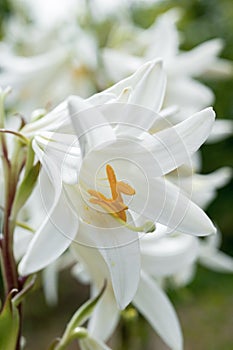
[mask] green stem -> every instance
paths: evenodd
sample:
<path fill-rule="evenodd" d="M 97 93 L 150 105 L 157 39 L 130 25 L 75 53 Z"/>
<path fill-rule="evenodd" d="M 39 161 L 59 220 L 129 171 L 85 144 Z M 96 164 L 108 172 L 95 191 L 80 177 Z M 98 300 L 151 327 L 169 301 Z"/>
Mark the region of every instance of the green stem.
<path fill-rule="evenodd" d="M 19 177 L 19 171 L 17 177 L 14 172 L 18 169 L 15 164 L 19 161 L 16 156 L 12 167 L 12 160 L 10 161 L 8 157 L 8 146 L 5 137 L 6 132 L 4 128 L 5 122 L 4 101 L 7 91 L 0 92 L 0 148 L 2 161 L 2 165 L 4 178 L 4 202 L 3 225 L 3 235 L 1 239 L 1 260 L 2 272 L 4 284 L 6 299 L 13 289 L 19 290 L 19 284 L 17 268 L 14 256 L 13 249 L 13 234 L 15 227 L 16 222 L 15 218 L 11 219 L 11 213 L 15 195 L 16 191 L 17 183 L 16 179 Z M 16 350 L 20 350 L 20 330 L 18 334 L 18 339 L 16 347 Z M 20 324 L 21 322 L 21 305 L 18 306 L 20 317 Z"/>
<path fill-rule="evenodd" d="M 13 234 L 15 223 L 10 220 L 11 212 L 15 191 L 14 185 L 12 188 L 11 179 L 11 168 L 4 164 L 5 193 L 4 219 L 3 228 L 2 252 L 3 260 L 4 264 L 3 265 L 5 280 L 5 288 L 6 296 L 13 288 L 18 288 L 18 284 L 17 273 L 16 265 L 13 253 Z"/>

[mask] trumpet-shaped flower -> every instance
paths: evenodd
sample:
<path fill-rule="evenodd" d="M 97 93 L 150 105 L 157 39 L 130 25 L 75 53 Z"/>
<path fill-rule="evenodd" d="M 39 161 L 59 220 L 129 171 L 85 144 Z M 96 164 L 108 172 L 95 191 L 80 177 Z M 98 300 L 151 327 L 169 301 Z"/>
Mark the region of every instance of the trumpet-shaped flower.
<path fill-rule="evenodd" d="M 54 199 L 51 206 L 51 197 L 47 195 L 46 187 L 41 186 L 41 192 L 45 207 L 48 211 L 48 218 L 43 223 L 32 240 L 28 249 L 19 266 L 20 272 L 26 274 L 41 269 L 59 257 L 74 240 L 82 245 L 91 245 L 101 253 L 108 267 L 117 303 L 120 308 L 124 308 L 133 298 L 138 286 L 140 275 L 140 250 L 139 237 L 147 232 L 155 231 L 157 223 L 165 225 L 172 231 L 176 230 L 193 235 L 208 235 L 215 231 L 213 224 L 203 211 L 195 204 L 176 186 L 167 181 L 164 176 L 186 162 L 207 138 L 214 120 L 214 111 L 210 108 L 193 115 L 181 123 L 151 134 L 149 129 L 161 120 L 160 116 L 145 106 L 159 111 L 163 100 L 165 85 L 165 79 L 160 60 L 144 64 L 133 76 L 120 82 L 111 88 L 86 100 L 77 96 L 68 98 L 68 110 L 73 128 L 72 134 L 65 134 L 67 127 L 66 112 L 59 121 L 52 114 L 37 122 L 46 129 L 54 121 L 58 128 L 56 132 L 42 132 L 34 138 L 34 148 L 54 188 Z M 29 125 L 25 132 L 33 132 Z M 65 118 L 65 129 L 60 121 Z M 84 235 L 79 234 L 84 231 Z"/>

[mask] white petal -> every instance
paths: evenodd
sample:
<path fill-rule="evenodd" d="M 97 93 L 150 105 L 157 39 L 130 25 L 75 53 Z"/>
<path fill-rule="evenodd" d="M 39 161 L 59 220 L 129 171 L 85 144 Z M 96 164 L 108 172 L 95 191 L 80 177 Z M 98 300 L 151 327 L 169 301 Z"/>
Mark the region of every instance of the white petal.
<path fill-rule="evenodd" d="M 233 258 L 224 253 L 220 251 L 216 250 L 212 249 L 214 250 L 206 250 L 201 253 L 200 260 L 201 264 L 213 270 L 218 272 L 229 273 L 233 273 Z"/>
<path fill-rule="evenodd" d="M 158 114 L 153 111 L 140 106 L 136 105 L 121 103 L 110 103 L 99 107 L 101 112 L 113 127 L 117 138 L 120 139 L 124 139 L 128 140 L 134 138 L 143 138 L 143 134 L 151 129 L 155 123 L 157 124 L 161 123 L 166 124 L 166 127 L 170 127 L 172 125 L 168 122 Z"/>
<path fill-rule="evenodd" d="M 196 81 L 186 77 L 176 78 L 168 80 L 165 102 L 166 106 L 174 105 L 178 105 L 181 111 L 184 115 L 184 118 L 187 118 L 187 116 L 213 104 L 215 98 L 213 93 L 210 88 Z"/>
<path fill-rule="evenodd" d="M 73 212 L 69 205 L 67 205 L 67 199 L 61 184 L 61 177 L 59 173 L 59 170 L 53 161 L 42 152 L 36 143 L 34 143 L 34 148 L 42 164 L 50 179 L 50 183 L 47 178 L 47 186 L 54 188 L 55 196 L 54 194 L 53 202 L 51 207 L 47 207 L 50 198 L 46 197 L 51 193 L 46 193 L 45 185 L 41 187 L 41 199 L 45 206 L 45 210 L 47 210 L 47 217 L 35 234 L 25 255 L 19 265 L 19 270 L 22 275 L 26 275 L 39 270 L 50 264 L 60 256 L 69 246 L 76 235 L 79 223 L 77 217 Z"/>
<path fill-rule="evenodd" d="M 62 128 L 62 129 L 64 133 L 64 128 L 66 128 L 70 129 L 71 127 L 71 123 L 69 118 L 69 114 L 67 104 L 67 100 L 65 100 L 54 109 L 45 116 L 42 118 L 38 120 L 31 123 L 26 124 L 22 130 L 22 133 L 27 135 L 28 137 L 38 133 L 41 133 L 41 131 L 50 131 L 52 130 L 57 131 L 57 129 Z"/>
<path fill-rule="evenodd" d="M 98 146 L 107 142 L 111 142 L 115 140 L 115 135 L 112 128 L 104 117 L 96 107 L 93 107 L 88 103 L 82 99 L 77 96 L 71 96 L 68 100 L 68 107 L 73 126 L 76 132 L 81 149 L 82 155 L 85 156 L 89 151 Z"/>
<path fill-rule="evenodd" d="M 136 57 L 122 51 L 122 52 L 109 48 L 104 48 L 102 52 L 102 56 L 104 65 L 108 76 L 111 80 L 111 81 L 116 82 L 128 76 L 137 70 L 139 66 L 141 66 L 142 62 L 142 58 Z"/>
<path fill-rule="evenodd" d="M 223 41 L 220 39 L 215 39 L 204 42 L 193 49 L 187 52 L 182 53 L 176 58 L 176 62 L 175 67 L 176 74 L 183 74 L 193 76 L 199 76 L 205 72 L 215 61 L 217 56 L 223 48 Z"/>
<path fill-rule="evenodd" d="M 212 130 L 209 136 L 207 141 L 208 143 L 217 142 L 222 140 L 228 137 L 233 135 L 233 122 L 232 120 L 220 119 L 216 119 Z"/>
<path fill-rule="evenodd" d="M 217 79 L 221 78 L 226 79 L 230 77 L 232 77 L 233 71 L 233 66 L 232 61 L 226 59 L 218 58 L 211 65 L 205 72 L 205 77 L 210 78 Z"/>
<path fill-rule="evenodd" d="M 127 78 L 121 81 L 105 91 L 104 93 L 113 93 L 117 98 L 125 88 L 132 87 L 132 94 L 129 103 L 140 105 L 154 110 L 155 112 L 160 110 L 163 100 L 165 89 L 166 82 L 165 73 L 162 68 L 161 60 L 160 59 L 148 62 L 141 66 L 134 74 Z"/>
<path fill-rule="evenodd" d="M 144 243 L 146 236 L 141 241 L 142 267 L 143 270 L 147 271 L 150 275 L 155 276 L 168 276 L 176 273 L 182 270 L 188 265 L 192 263 L 197 259 L 199 251 L 198 246 L 198 239 L 195 237 L 184 235 L 173 235 L 175 236 L 166 237 L 146 245 Z M 156 235 L 156 231 L 154 234 Z"/>
<path fill-rule="evenodd" d="M 63 192 L 61 194 L 54 203 L 45 222 L 41 226 L 35 234 L 29 246 L 28 250 L 19 265 L 19 270 L 20 274 L 25 275 L 30 274 L 47 266 L 55 260 L 69 247 L 76 235 L 78 227 L 78 219 L 67 204 L 66 198 Z"/>
<path fill-rule="evenodd" d="M 182 336 L 180 326 L 175 312 L 172 305 L 166 295 L 159 287 L 154 280 L 150 278 L 144 273 L 142 273 L 140 282 L 138 290 L 134 299 L 133 303 L 164 341 L 171 349 L 176 350 L 182 350 Z"/>
<path fill-rule="evenodd" d="M 168 227 L 173 231 L 179 231 L 185 233 L 201 236 L 204 235 L 208 235 L 215 232 L 216 230 L 211 221 L 201 208 L 200 208 L 182 193 L 180 189 L 164 179 L 156 179 L 148 179 L 148 189 L 143 188 L 139 182 L 136 188 L 137 192 L 130 204 L 130 208 L 139 214 L 143 215 L 155 222 L 158 222 Z"/>
<path fill-rule="evenodd" d="M 198 150 L 201 145 L 205 142 L 210 132 L 214 122 L 215 114 L 212 108 L 207 108 L 202 111 L 197 113 L 180 123 L 171 128 L 166 129 L 153 135 L 153 138 L 145 138 L 142 144 L 147 150 L 152 152 L 157 162 L 161 168 L 163 175 L 173 170 L 183 164 L 187 162 L 191 155 Z"/>
<path fill-rule="evenodd" d="M 131 231 L 122 226 L 105 228 L 92 226 L 82 222 L 80 224 L 77 241 L 83 244 L 88 244 L 96 249 L 98 249 L 105 261 L 108 267 L 111 279 L 116 300 L 119 308 L 124 309 L 132 300 L 136 292 L 140 276 L 140 256 L 139 243 L 137 233 Z"/>
<path fill-rule="evenodd" d="M 71 135 L 49 132 L 42 132 L 40 136 L 35 136 L 34 141 L 43 149 L 46 154 L 48 158 L 52 159 L 58 169 L 60 169 L 63 182 L 70 184 L 76 184 L 78 181 L 78 176 L 81 165 L 81 152 L 77 138 L 75 135 Z"/>
<path fill-rule="evenodd" d="M 129 99 L 128 103 L 139 105 L 149 109 L 151 109 L 155 112 L 159 112 L 161 108 L 163 103 L 166 85 L 166 77 L 165 72 L 162 67 L 162 62 L 159 61 L 155 64 L 153 61 L 148 68 L 146 72 L 138 83 L 132 91 L 132 93 Z"/>
<path fill-rule="evenodd" d="M 18 227 L 17 227 L 14 234 L 14 244 L 13 248 L 14 250 L 14 256 L 16 261 L 19 261 L 25 253 L 27 250 L 31 240 L 32 240 L 33 236 L 33 233 L 31 232 Z"/>
<path fill-rule="evenodd" d="M 172 281 L 175 285 L 177 287 L 183 287 L 188 285 L 194 279 L 196 271 L 196 264 L 192 264 L 184 266 L 182 269 L 173 276 Z"/>
<path fill-rule="evenodd" d="M 190 176 L 173 176 L 169 175 L 169 180 L 176 184 L 183 189 L 186 193 L 190 193 L 190 188 L 192 188 L 192 192 L 191 197 L 194 202 L 203 208 L 204 208 L 215 198 L 217 194 L 217 190 L 225 185 L 231 179 L 232 175 L 232 169 L 227 167 L 223 167 L 209 174 L 194 174 Z"/>
<path fill-rule="evenodd" d="M 101 250 L 101 254 L 102 254 L 109 268 L 114 291 L 118 306 L 120 309 L 124 309 L 132 300 L 135 294 L 137 289 L 140 276 L 140 257 L 139 244 L 138 240 L 135 241 L 127 245 L 110 249 Z M 120 236 L 121 231 L 119 228 L 119 232 L 114 233 L 116 242 L 119 242 L 119 245 L 122 245 L 122 240 Z M 128 238 L 124 237 L 123 241 Z M 112 236 L 114 234 L 110 233 Z"/>
<path fill-rule="evenodd" d="M 91 282 L 95 285 L 98 290 L 103 286 L 105 279 L 109 285 L 110 281 L 110 277 L 108 269 L 106 264 L 103 258 L 98 249 L 97 249 L 92 246 L 88 246 L 84 244 L 79 243 L 78 240 L 74 240 L 70 248 L 71 252 L 74 256 L 75 260 L 78 261 L 78 265 L 82 264 L 81 265 L 82 269 L 82 274 L 83 272 L 86 274 L 87 278 L 84 283 Z M 86 233 L 85 229 L 82 228 L 82 223 L 80 223 L 79 231 L 78 236 L 80 241 L 80 235 Z M 77 274 L 76 267 L 72 272 L 75 276 L 75 277 L 79 279 L 79 275 L 75 275 Z"/>
<path fill-rule="evenodd" d="M 46 301 L 48 305 L 52 306 L 57 305 L 58 299 L 58 277 L 59 269 L 57 261 L 55 261 L 45 268 L 42 272 L 42 284 Z"/>
<path fill-rule="evenodd" d="M 164 14 L 159 16 L 156 20 L 154 24 L 145 31 L 142 36 L 142 39 L 147 40 L 148 48 L 146 53 L 146 57 L 150 59 L 157 57 L 161 57 L 165 63 L 177 55 L 179 43 L 179 34 L 175 22 L 179 19 L 180 15 L 178 9 L 173 9 L 168 11 Z"/>

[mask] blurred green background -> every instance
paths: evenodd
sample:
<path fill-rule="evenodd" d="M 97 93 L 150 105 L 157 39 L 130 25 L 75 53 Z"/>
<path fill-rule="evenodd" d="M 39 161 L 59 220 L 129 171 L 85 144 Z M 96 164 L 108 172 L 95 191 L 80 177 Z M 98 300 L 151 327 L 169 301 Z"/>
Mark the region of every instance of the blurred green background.
<path fill-rule="evenodd" d="M 217 273 L 198 267 L 196 277 L 190 285 L 177 291 L 168 291 L 175 306 L 181 321 L 185 342 L 185 350 L 233 350 L 233 279 L 231 275 Z M 189 49 L 206 40 L 217 37 L 225 40 L 225 47 L 221 56 L 225 58 L 233 60 L 233 5 L 232 0 L 179 0 L 175 1 L 163 1 L 151 6 L 144 6 L 144 1 L 138 1 L 132 8 L 132 14 L 135 22 L 143 27 L 149 26 L 159 14 L 172 7 L 179 7 L 183 9 L 183 18 L 179 25 L 180 30 L 184 33 L 183 49 Z M 25 318 L 24 333 L 27 340 L 27 345 L 26 349 L 41 350 L 46 348 L 52 338 L 60 336 L 65 324 L 76 309 L 86 298 L 88 294 L 88 288 L 80 285 L 70 277 L 69 273 L 61 273 L 59 287 L 60 297 L 58 306 L 50 309 L 45 303 L 42 291 L 40 287 L 30 296 L 28 302 L 25 306 Z M 129 349 L 162 350 L 168 349 L 146 323 L 131 309 L 124 312 L 117 333 L 109 343 L 117 350 Z M 228 185 L 219 190 L 218 197 L 213 202 L 208 209 L 209 214 L 217 224 L 223 233 L 222 250 L 233 256 L 233 180 Z M 203 160 L 203 172 L 207 173 L 223 166 L 233 166 L 233 136 L 215 144 L 206 145 L 202 148 Z M 219 118 L 233 118 L 233 78 L 225 80 L 204 82 L 212 88 L 216 96 L 215 109 Z M 11 14 L 10 3 L 6 0 L 0 0 L 0 28 L 2 28 L 3 19 Z M 69 349 L 78 349 L 77 344 L 73 344 Z"/>

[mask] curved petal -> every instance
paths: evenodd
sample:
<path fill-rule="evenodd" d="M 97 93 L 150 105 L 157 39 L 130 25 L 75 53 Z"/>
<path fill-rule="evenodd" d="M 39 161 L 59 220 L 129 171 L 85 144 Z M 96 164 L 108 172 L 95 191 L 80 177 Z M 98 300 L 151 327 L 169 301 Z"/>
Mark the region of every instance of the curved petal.
<path fill-rule="evenodd" d="M 148 151 L 152 152 L 157 162 L 160 166 L 162 170 L 162 174 L 165 174 L 177 168 L 181 165 L 187 162 L 190 156 L 199 149 L 200 146 L 205 142 L 208 137 L 214 122 L 215 114 L 212 108 L 207 108 L 197 113 L 180 123 L 170 128 L 161 131 L 153 135 L 153 138 L 146 138 L 141 145 Z"/>
<path fill-rule="evenodd" d="M 158 114 L 151 110 L 141 106 L 123 103 L 110 103 L 104 105 L 100 107 L 101 112 L 112 126 L 113 126 L 117 139 L 124 139 L 128 140 L 134 138 L 142 138 L 144 133 L 149 131 L 154 125 L 162 124 L 162 123 L 166 125 L 166 127 L 171 127 L 171 124 Z"/>
<path fill-rule="evenodd" d="M 155 112 L 159 112 L 162 106 L 164 98 L 166 85 L 166 76 L 165 72 L 162 67 L 162 61 L 152 61 L 152 62 L 148 69 L 144 75 L 137 85 L 133 88 L 132 93 L 128 101 L 128 103 L 139 105 L 152 110 Z"/>
<path fill-rule="evenodd" d="M 166 83 L 166 78 L 164 70 L 162 68 L 162 64 L 160 59 L 156 59 L 158 60 L 150 61 L 142 65 L 134 74 L 127 78 L 119 82 L 110 88 L 104 91 L 104 93 L 113 93 L 117 98 L 122 92 L 125 88 L 132 87 L 132 93 L 130 97 L 128 102 L 132 104 L 136 104 L 152 109 L 156 112 L 159 111 L 162 105 L 165 91 Z"/>
<path fill-rule="evenodd" d="M 72 123 L 77 135 L 83 157 L 91 150 L 106 142 L 111 142 L 115 140 L 115 136 L 114 132 L 112 128 L 104 117 L 98 109 L 98 108 L 92 106 L 87 102 L 77 96 L 70 96 L 68 100 L 68 107 L 70 116 Z"/>
<path fill-rule="evenodd" d="M 120 225 L 119 227 L 110 227 L 106 229 L 99 227 L 89 225 L 81 221 L 77 237 L 77 243 L 80 244 L 90 245 L 94 249 L 98 249 L 107 264 L 117 304 L 120 309 L 124 309 L 132 300 L 136 292 L 140 276 L 140 257 L 139 242 L 137 233 L 131 231 Z"/>
<path fill-rule="evenodd" d="M 176 79 L 172 79 L 168 80 L 168 83 L 166 93 L 165 104 L 166 106 L 177 105 L 183 113 L 181 115 L 183 119 L 187 119 L 187 114 L 189 115 L 195 112 L 213 104 L 215 98 L 213 93 L 211 89 L 197 81 L 191 79 L 186 77 L 180 77 Z M 177 115 L 180 116 L 180 113 Z"/>
<path fill-rule="evenodd" d="M 147 191 L 138 183 L 136 194 L 131 202 L 130 207 L 133 211 L 145 216 L 154 222 L 158 222 L 168 227 L 173 231 L 177 231 L 200 236 L 204 235 L 208 235 L 215 232 L 216 230 L 211 221 L 201 208 L 200 208 L 182 193 L 180 189 L 164 179 L 164 180 L 156 178 L 157 179 L 148 179 L 148 187 Z"/>
<path fill-rule="evenodd" d="M 204 241 L 200 242 L 200 262 L 206 267 L 218 272 L 231 273 L 233 272 L 233 258 L 218 249 L 220 247 L 221 243 L 221 232 L 218 230 L 216 235 L 214 235 L 207 237 Z"/>
<path fill-rule="evenodd" d="M 147 244 L 143 244 L 147 236 L 141 240 L 142 269 L 146 271 L 151 275 L 156 277 L 159 276 L 170 276 L 181 271 L 188 265 L 194 262 L 198 257 L 199 252 L 198 239 L 195 237 L 184 235 L 174 235 L 176 236 L 165 237 L 153 243 Z M 156 231 L 154 234 L 156 235 Z"/>
<path fill-rule="evenodd" d="M 139 244 L 138 240 L 136 240 L 124 246 L 109 249 L 101 250 L 101 254 L 102 254 L 109 268 L 113 286 L 114 291 L 118 306 L 120 309 L 124 309 L 132 300 L 136 292 L 138 286 L 140 275 L 140 257 Z M 119 236 L 120 232 L 115 232 L 115 238 L 122 246 L 122 241 Z M 123 242 L 126 237 L 124 237 Z"/>
<path fill-rule="evenodd" d="M 32 239 L 27 251 L 19 265 L 19 272 L 23 275 L 28 275 L 45 267 L 55 260 L 69 247 L 76 235 L 78 227 L 78 222 L 77 218 L 72 211 L 67 205 L 66 198 L 63 191 L 54 203 L 46 220 L 45 220 Z"/>
<path fill-rule="evenodd" d="M 181 53 L 176 59 L 176 63 L 174 64 L 175 68 L 175 74 L 183 74 L 191 76 L 198 76 L 202 75 L 205 71 L 209 69 L 216 59 L 218 54 L 219 54 L 223 47 L 223 41 L 220 39 L 212 39 L 201 44 L 196 47 L 190 51 Z"/>
<path fill-rule="evenodd" d="M 171 9 L 173 10 L 166 11 L 166 13 L 158 17 L 153 25 L 143 32 L 142 36 L 143 42 L 147 41 L 148 47 L 146 54 L 147 58 L 161 57 L 164 61 L 166 66 L 166 62 L 171 60 L 177 55 L 179 44 L 179 34 L 175 24 L 180 17 L 180 13 L 178 9 Z"/>
<path fill-rule="evenodd" d="M 35 272 L 47 266 L 59 257 L 69 246 L 76 235 L 79 223 L 76 216 L 67 204 L 67 200 L 61 183 L 61 177 L 59 173 L 59 170 L 53 161 L 47 157 L 46 153 L 43 153 L 36 143 L 34 143 L 34 148 L 43 166 L 49 177 L 50 183 L 47 178 L 47 186 L 53 186 L 55 195 L 54 196 L 53 202 L 51 207 L 47 208 L 47 217 L 38 229 L 30 243 L 29 247 L 19 265 L 19 270 L 20 274 L 25 275 Z M 41 188 L 41 199 L 45 206 L 47 206 L 46 202 L 49 201 L 46 194 L 46 185 Z"/>
<path fill-rule="evenodd" d="M 49 132 L 42 132 L 40 136 L 35 136 L 34 140 L 44 151 L 49 158 L 54 162 L 58 169 L 60 169 L 63 182 L 70 184 L 76 184 L 78 181 L 78 176 L 81 165 L 81 153 L 77 138 L 75 135 L 71 135 Z"/>
<path fill-rule="evenodd" d="M 201 264 L 205 266 L 206 267 L 218 272 L 229 273 L 233 273 L 233 258 L 224 253 L 220 251 L 216 250 L 212 249 L 214 250 L 204 250 L 201 252 L 200 259 Z"/>
<path fill-rule="evenodd" d="M 191 176 L 182 176 L 184 177 L 171 176 L 167 177 L 173 182 L 183 189 L 187 193 L 191 192 L 190 191 L 191 186 L 192 190 L 191 198 L 195 203 L 204 208 L 214 199 L 217 194 L 217 189 L 223 187 L 229 181 L 232 176 L 232 169 L 228 167 L 223 167 L 209 174 L 191 174 Z"/>
<path fill-rule="evenodd" d="M 67 100 L 65 100 L 45 116 L 36 121 L 34 121 L 25 125 L 22 130 L 22 133 L 28 136 L 28 137 L 39 133 L 40 135 L 41 131 L 56 131 L 60 128 L 62 128 L 63 133 L 65 131 L 63 130 L 68 128 L 69 131 L 73 131 L 71 129 L 71 122 L 70 122 L 68 109 Z"/>
<path fill-rule="evenodd" d="M 174 350 L 182 350 L 182 345 L 183 341 L 179 322 L 176 315 L 175 311 L 171 303 L 166 295 L 159 287 L 156 282 L 149 277 L 144 273 L 142 273 L 140 282 L 138 290 L 134 299 L 133 303 L 160 336 L 169 347 Z"/>
<path fill-rule="evenodd" d="M 138 69 L 142 63 L 143 59 L 142 58 L 131 55 L 122 51 L 117 50 L 110 48 L 103 48 L 102 53 L 103 63 L 108 76 L 111 80 L 111 81 L 116 82 L 122 79 L 123 79 L 134 72 Z"/>
<path fill-rule="evenodd" d="M 21 259 L 27 250 L 31 240 L 32 240 L 33 236 L 33 233 L 24 229 L 17 227 L 14 234 L 14 239 L 13 248 L 15 260 L 18 261 Z"/>
<path fill-rule="evenodd" d="M 233 122 L 232 120 L 222 119 L 216 119 L 212 130 L 209 136 L 207 141 L 208 143 L 217 142 L 222 140 L 228 137 L 233 135 Z"/>

